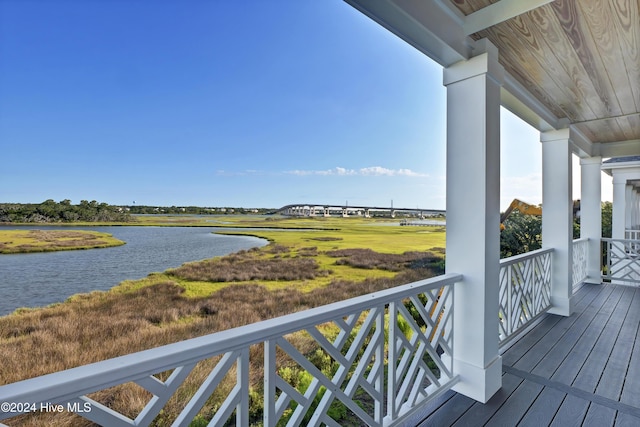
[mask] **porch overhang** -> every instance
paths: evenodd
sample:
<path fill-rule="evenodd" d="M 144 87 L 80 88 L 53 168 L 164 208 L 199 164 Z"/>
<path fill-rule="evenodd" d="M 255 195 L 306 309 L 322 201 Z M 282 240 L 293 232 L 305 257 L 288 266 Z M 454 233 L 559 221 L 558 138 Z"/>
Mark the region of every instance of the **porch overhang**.
<path fill-rule="evenodd" d="M 469 59 L 484 51 L 480 39 L 487 39 L 499 49 L 499 61 L 506 71 L 501 92 L 501 105 L 541 132 L 570 127 L 573 152 L 581 157 L 601 156 L 605 158 L 640 154 L 640 15 L 636 1 L 620 2 L 549 0 L 436 0 L 427 2 L 410 0 L 344 0 L 444 67 Z"/>

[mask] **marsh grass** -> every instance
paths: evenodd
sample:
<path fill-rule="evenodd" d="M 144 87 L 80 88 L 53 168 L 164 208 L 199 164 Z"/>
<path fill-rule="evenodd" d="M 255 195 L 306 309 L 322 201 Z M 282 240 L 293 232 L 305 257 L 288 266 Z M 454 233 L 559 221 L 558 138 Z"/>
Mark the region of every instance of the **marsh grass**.
<path fill-rule="evenodd" d="M 114 238 L 111 234 L 91 231 L 77 230 L 0 230 L 0 253 L 21 253 L 84 249 L 101 248 L 121 245 L 126 243 L 118 239 Z"/>
<path fill-rule="evenodd" d="M 95 292 L 74 296 L 67 302 L 40 309 L 25 309 L 0 319 L 0 384 L 5 384 L 236 327 L 377 291 L 439 274 L 442 257 L 423 249 L 442 245 L 443 236 L 429 235 L 420 250 L 415 236 L 404 230 L 386 230 L 384 239 L 376 234 L 391 227 L 361 228 L 356 221 L 344 233 L 323 231 L 321 235 L 301 231 L 265 232 L 272 243 L 265 247 L 214 259 L 191 263 L 135 281 L 127 281 L 108 292 Z M 97 401 L 134 418 L 149 399 L 148 393 L 136 385 L 126 384 L 94 394 Z M 154 425 L 169 425 L 215 364 L 216 358 L 200 362 L 166 407 Z M 261 410 L 259 398 L 262 392 L 262 345 L 250 349 L 252 412 L 256 418 Z M 7 425 L 91 425 L 74 415 L 41 414 L 7 421 Z M 205 420 L 224 399 L 224 391 L 233 386 L 232 372 L 220 391 L 212 396 L 201 413 Z M 302 353 L 314 357 L 316 345 L 301 331 L 288 337 Z M 283 366 L 287 365 L 286 357 L 280 356 Z M 377 252 L 382 248 L 390 252 Z"/>
<path fill-rule="evenodd" d="M 3 317 L 0 321 L 0 382 L 4 384 L 199 336 L 244 325 L 387 288 L 425 277 L 429 272 L 414 270 L 400 274 L 392 279 L 371 279 L 360 282 L 335 281 L 329 286 L 305 293 L 295 289 L 270 291 L 257 284 L 249 284 L 226 287 L 206 298 L 191 298 L 184 296 L 183 288 L 172 282 L 161 283 L 123 294 L 108 292 L 96 292 L 75 298 L 74 302 Z M 97 401 L 134 418 L 149 399 L 147 392 L 132 384 L 128 384 L 102 391 L 93 396 Z M 202 362 L 163 411 L 162 419 L 166 421 L 175 417 L 214 365 L 215 359 Z M 43 414 L 31 419 L 16 419 L 14 425 L 86 425 L 75 416 Z M 253 389 L 261 390 L 262 372 L 262 349 L 251 349 L 251 382 Z M 314 352 L 313 343 L 307 338 L 293 335 L 294 344 L 304 352 Z M 210 412 L 224 399 L 224 392 L 217 392 L 204 409 Z M 225 385 L 221 390 L 226 389 L 232 385 Z"/>
<path fill-rule="evenodd" d="M 263 280 L 272 281 L 285 280 L 283 281 L 310 280 L 320 276 L 327 276 L 329 271 L 320 269 L 318 263 L 312 258 L 295 258 L 285 259 L 281 258 L 259 259 L 248 257 L 243 254 L 236 254 L 213 260 L 186 264 L 176 269 L 170 270 L 169 274 L 182 279 L 191 280 L 201 280 L 215 282 L 237 282 Z"/>
<path fill-rule="evenodd" d="M 416 263 L 421 263 L 426 267 L 430 267 L 442 259 L 430 252 L 421 252 L 413 251 L 400 254 L 385 254 L 376 252 L 370 249 L 358 248 L 356 249 L 349 249 L 335 250 L 327 252 L 327 256 L 338 258 L 335 265 L 348 265 L 356 268 L 373 269 L 378 269 L 396 272 L 401 271 L 411 265 L 419 265 Z"/>

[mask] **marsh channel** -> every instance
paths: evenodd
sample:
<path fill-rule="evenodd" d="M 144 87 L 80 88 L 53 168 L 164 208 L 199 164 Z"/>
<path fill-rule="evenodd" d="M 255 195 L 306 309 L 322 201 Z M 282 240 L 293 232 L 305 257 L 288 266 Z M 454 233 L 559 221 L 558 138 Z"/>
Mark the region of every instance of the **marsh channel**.
<path fill-rule="evenodd" d="M 100 226 L 96 227 L 65 227 L 66 230 L 90 230 L 108 233 L 121 240 L 126 241 L 125 245 L 110 248 L 21 254 L 0 255 L 0 316 L 6 315 L 21 307 L 36 307 L 64 301 L 71 295 L 99 290 L 108 290 L 124 280 L 145 278 L 149 273 L 163 271 L 169 268 L 177 267 L 184 263 L 220 256 L 246 249 L 263 246 L 269 243 L 264 239 L 246 236 L 236 236 L 213 234 L 220 228 L 206 227 Z M 61 228 L 49 226 L 9 226 L 1 229 L 35 229 L 44 230 Z"/>

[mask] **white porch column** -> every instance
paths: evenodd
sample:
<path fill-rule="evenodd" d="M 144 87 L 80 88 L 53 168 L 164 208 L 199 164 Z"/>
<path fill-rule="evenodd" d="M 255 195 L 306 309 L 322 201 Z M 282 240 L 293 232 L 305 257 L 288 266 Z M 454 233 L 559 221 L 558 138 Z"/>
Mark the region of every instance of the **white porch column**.
<path fill-rule="evenodd" d="M 629 210 L 628 215 L 628 219 L 626 229 L 633 229 L 635 222 L 635 215 L 636 207 L 635 209 L 636 199 L 636 193 L 633 185 L 629 185 L 627 189 L 629 197 L 628 198 L 629 203 L 628 210 Z"/>
<path fill-rule="evenodd" d="M 568 316 L 572 314 L 572 245 L 573 235 L 572 166 L 569 128 L 541 133 L 543 156 L 543 201 L 542 230 L 543 248 L 554 248 L 552 259 L 551 300 L 552 307 L 550 313 Z"/>
<path fill-rule="evenodd" d="M 498 63 L 497 49 L 488 43 L 486 52 L 466 61 L 459 62 L 444 70 L 444 84 L 447 88 L 447 169 L 446 204 L 447 210 L 446 271 L 463 273 L 463 281 L 456 285 L 454 304 L 454 371 L 462 379 L 453 389 L 484 404 L 501 386 L 501 359 L 498 352 L 499 250 L 500 142 L 500 88 L 504 71 Z"/>
<path fill-rule="evenodd" d="M 580 221 L 580 237 L 589 239 L 588 245 L 587 262 L 587 270 L 588 276 L 585 282 L 595 284 L 601 284 L 601 254 L 600 250 L 602 230 L 601 219 L 601 171 L 602 157 L 581 158 L 581 186 Z"/>
<path fill-rule="evenodd" d="M 625 188 L 626 192 L 625 199 L 626 203 L 625 204 L 625 239 L 626 237 L 626 230 L 632 228 L 632 216 L 634 199 L 633 194 L 633 188 L 631 184 L 627 184 Z"/>
<path fill-rule="evenodd" d="M 631 187 L 632 202 L 631 209 L 631 220 L 627 228 L 635 230 L 639 229 L 638 228 L 638 190 L 634 184 Z"/>
<path fill-rule="evenodd" d="M 627 179 L 625 175 L 617 174 L 614 170 L 613 175 L 613 196 L 612 219 L 612 239 L 625 239 L 626 219 L 626 211 Z"/>

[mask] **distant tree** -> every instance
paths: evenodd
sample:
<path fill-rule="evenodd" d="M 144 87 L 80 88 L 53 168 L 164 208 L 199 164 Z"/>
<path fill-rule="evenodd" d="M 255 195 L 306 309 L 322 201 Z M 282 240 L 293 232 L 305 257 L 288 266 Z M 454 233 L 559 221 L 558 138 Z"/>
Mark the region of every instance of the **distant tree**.
<path fill-rule="evenodd" d="M 607 238 L 612 238 L 612 202 L 603 202 L 601 206 L 602 226 L 602 237 Z"/>
<path fill-rule="evenodd" d="M 501 258 L 505 258 L 532 251 L 541 248 L 542 244 L 542 220 L 540 216 L 534 215 L 525 215 L 516 210 L 503 222 L 504 228 L 501 232 L 500 239 L 500 246 Z"/>
<path fill-rule="evenodd" d="M 111 206 L 105 203 L 91 202 L 84 200 L 78 205 L 71 205 L 70 201 L 67 199 L 57 203 L 51 199 L 49 199 L 39 204 L 0 204 L 0 222 L 29 223 L 48 223 L 81 221 L 86 222 L 126 222 L 131 221 L 131 216 L 120 207 Z"/>

